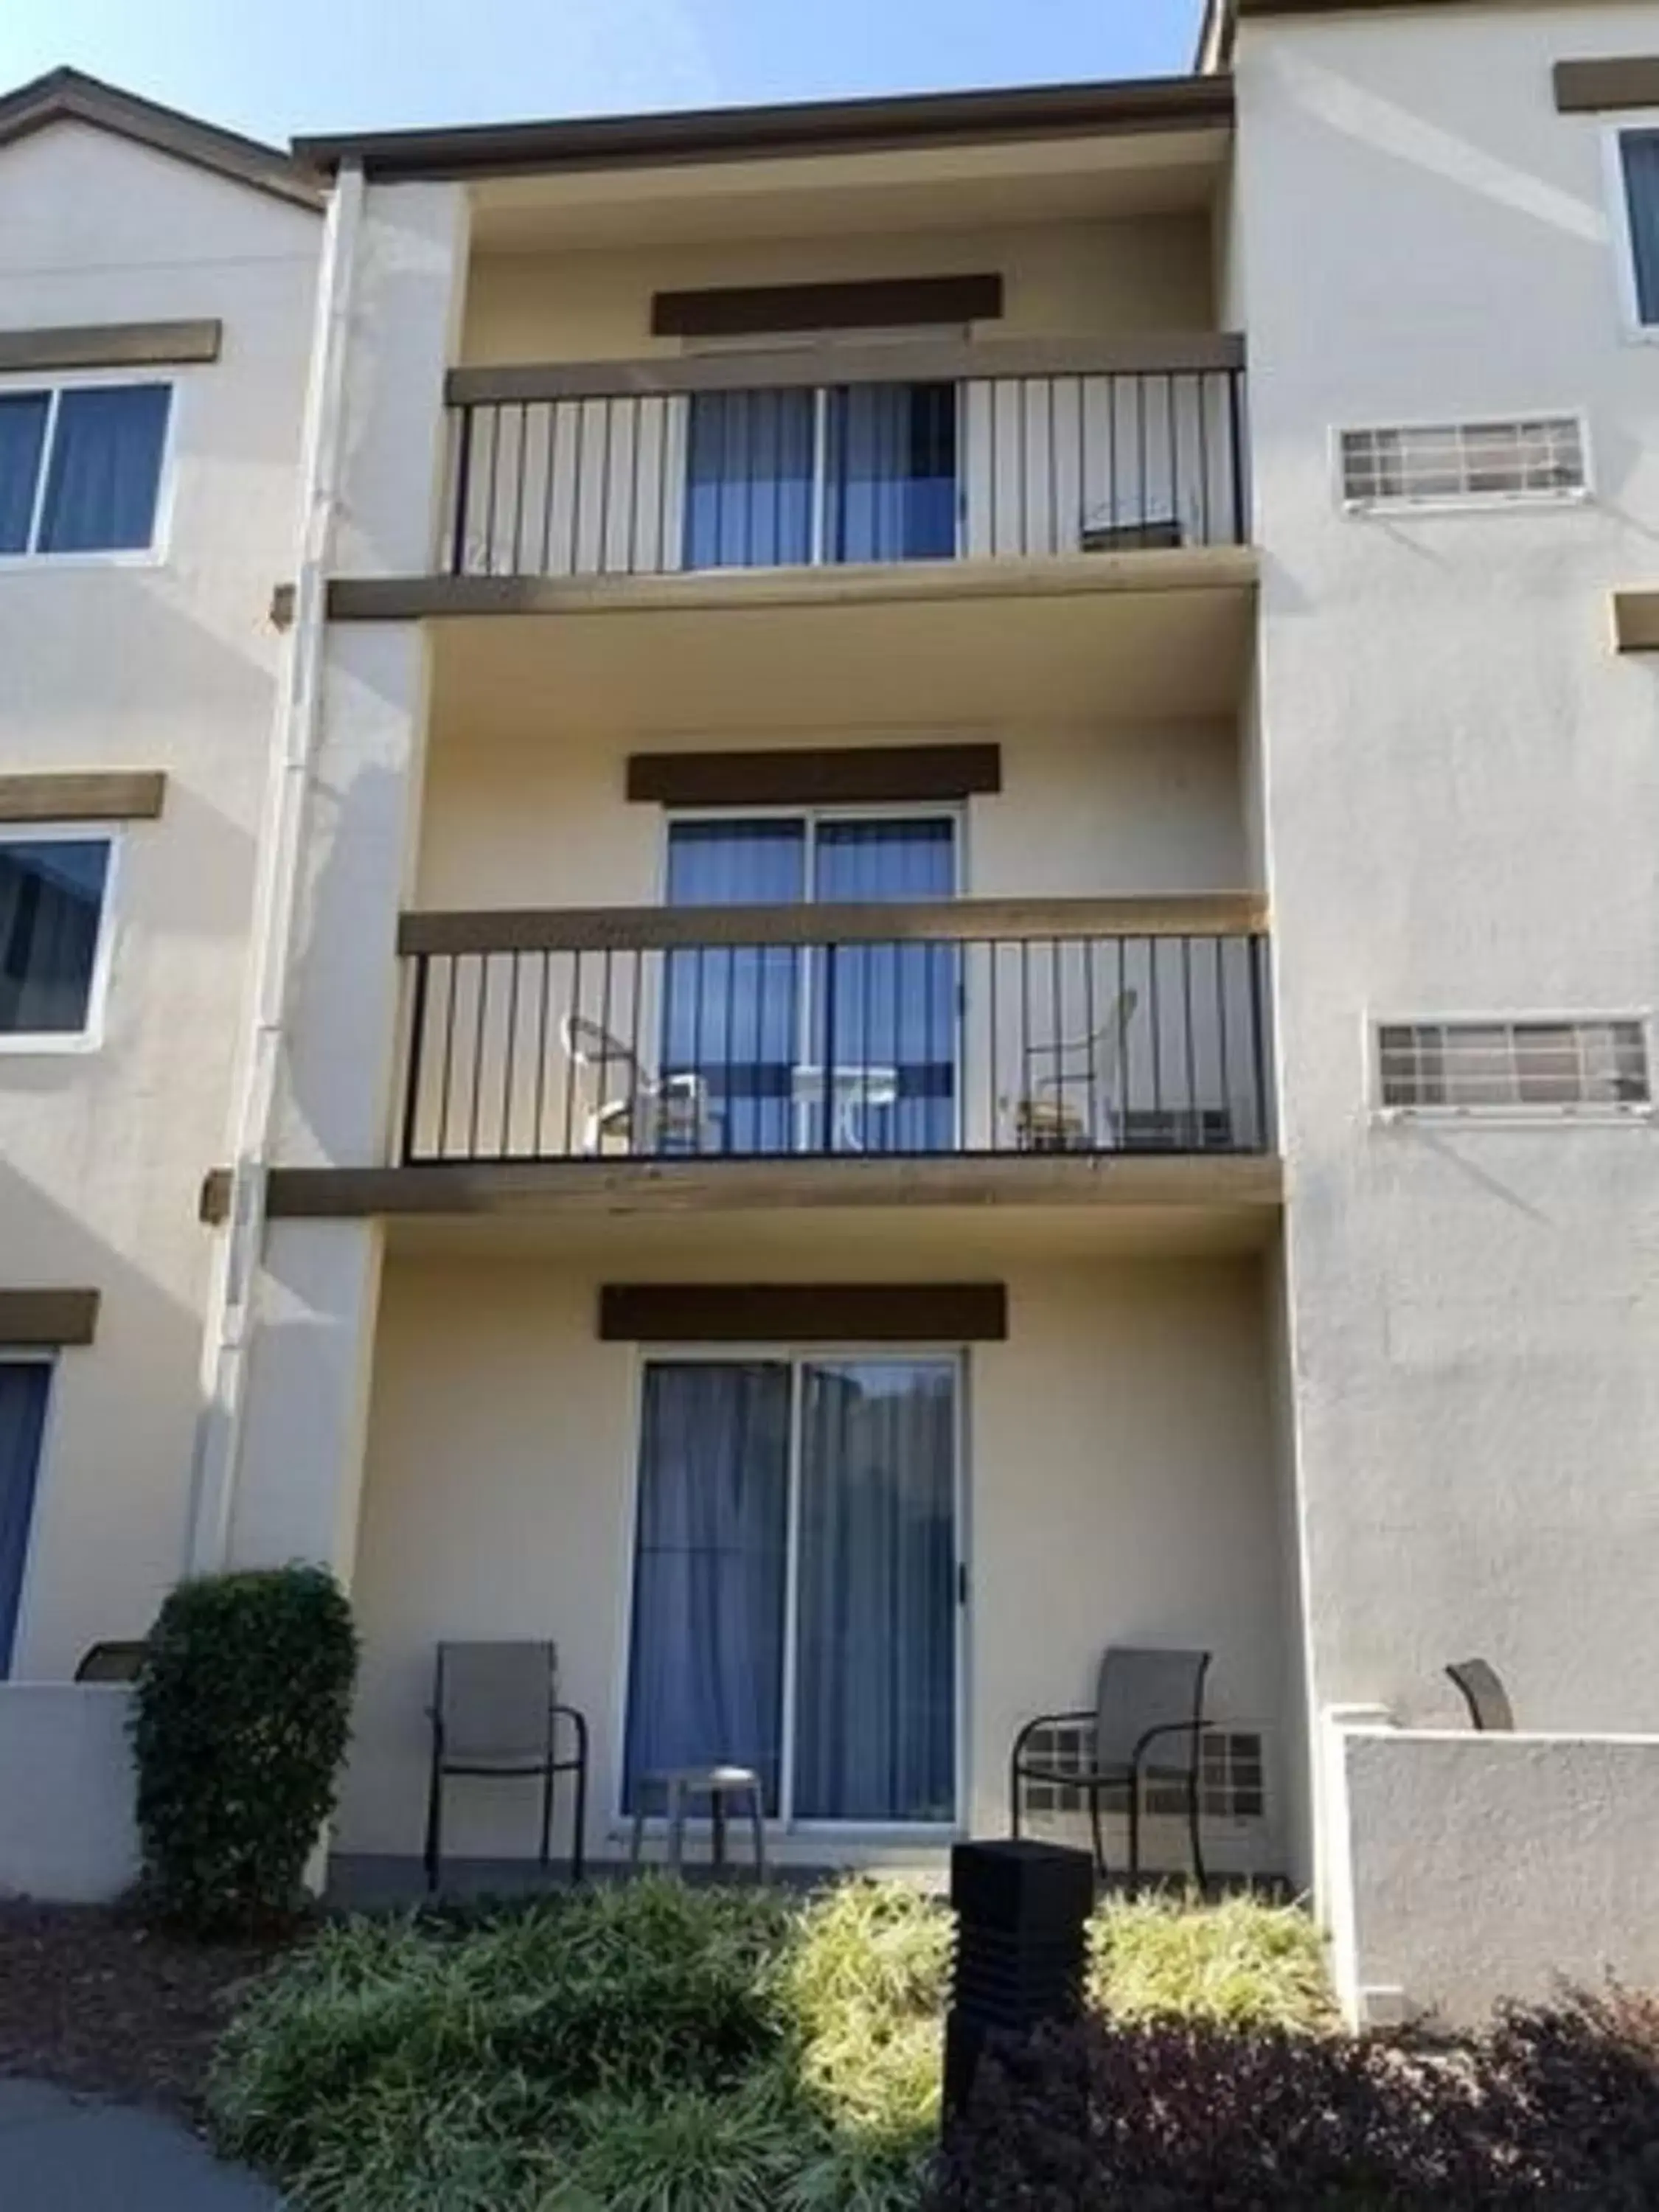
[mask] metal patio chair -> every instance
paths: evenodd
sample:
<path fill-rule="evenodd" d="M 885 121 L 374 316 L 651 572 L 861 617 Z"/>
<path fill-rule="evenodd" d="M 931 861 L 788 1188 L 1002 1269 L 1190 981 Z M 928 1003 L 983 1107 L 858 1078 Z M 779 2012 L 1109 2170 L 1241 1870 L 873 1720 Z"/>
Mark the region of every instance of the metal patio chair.
<path fill-rule="evenodd" d="M 1070 1151 L 1115 1144 L 1120 1133 L 1118 1091 L 1127 1047 L 1127 1033 L 1139 1001 L 1137 990 L 1127 988 L 1112 997 L 1105 1021 L 1089 1036 L 1051 1043 L 1034 1043 L 1025 1046 L 1022 1094 L 1011 1106 L 1017 1149 L 1028 1152 Z"/>
<path fill-rule="evenodd" d="M 1498 1675 L 1488 1662 L 1478 1657 L 1449 1664 L 1445 1671 L 1466 1701 L 1473 1729 L 1479 1732 L 1510 1733 L 1515 1730 L 1515 1720 L 1510 1698 Z"/>
<path fill-rule="evenodd" d="M 77 1683 L 124 1684 L 134 1682 L 141 1671 L 148 1646 L 143 1639 L 131 1640 L 105 1640 L 93 1644 L 82 1655 L 75 1671 L 74 1680 Z"/>
<path fill-rule="evenodd" d="M 583 1879 L 590 1732 L 584 1715 L 556 1698 L 556 1647 L 550 1642 L 447 1642 L 438 1646 L 431 1707 L 432 1750 L 424 1859 L 428 1889 L 436 1890 L 441 1873 L 443 1786 L 449 1778 L 535 1778 L 543 1782 L 539 1865 L 549 1865 L 556 1777 L 568 1772 L 575 1777 L 572 1880 Z M 575 1748 L 570 1756 L 559 1756 L 559 1723 L 568 1720 Z"/>
<path fill-rule="evenodd" d="M 614 1139 L 632 1152 L 654 1152 L 680 1142 L 698 1153 L 717 1147 L 719 1122 L 704 1075 L 695 1069 L 659 1075 L 647 1071 L 630 1048 L 587 1016 L 568 1013 L 561 1023 L 562 1048 L 582 1079 L 586 1098 L 580 1149 L 585 1155 L 602 1153 Z"/>
<path fill-rule="evenodd" d="M 1109 1646 L 1101 1661 L 1095 1706 L 1086 1711 L 1043 1715 L 1027 1723 L 1017 1735 L 1010 1763 L 1011 1833 L 1021 1835 L 1021 1786 L 1028 1780 L 1075 1791 L 1087 1800 L 1097 1870 L 1103 1876 L 1108 1871 L 1101 1827 L 1101 1800 L 1109 1794 L 1126 1800 L 1128 1826 L 1128 1879 L 1132 1888 L 1139 1885 L 1144 1793 L 1149 1783 L 1179 1787 L 1184 1795 L 1194 1878 L 1201 1890 L 1206 1879 L 1200 1838 L 1200 1791 L 1205 1686 L 1212 1656 L 1208 1651 Z M 1033 1755 L 1030 1746 L 1039 1731 L 1088 1729 L 1086 1756 L 1076 1765 Z"/>

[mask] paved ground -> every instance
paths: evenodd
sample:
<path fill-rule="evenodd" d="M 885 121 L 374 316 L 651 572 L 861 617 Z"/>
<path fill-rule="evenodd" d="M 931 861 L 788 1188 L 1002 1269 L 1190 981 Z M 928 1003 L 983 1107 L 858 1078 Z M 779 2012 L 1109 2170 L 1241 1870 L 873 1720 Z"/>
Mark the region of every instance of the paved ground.
<path fill-rule="evenodd" d="M 177 2124 L 151 2112 L 71 2095 L 27 2080 L 0 2080 L 0 2205 L 7 2212 L 280 2212 L 279 2198 L 255 2178 L 217 2162 L 202 2143 Z"/>

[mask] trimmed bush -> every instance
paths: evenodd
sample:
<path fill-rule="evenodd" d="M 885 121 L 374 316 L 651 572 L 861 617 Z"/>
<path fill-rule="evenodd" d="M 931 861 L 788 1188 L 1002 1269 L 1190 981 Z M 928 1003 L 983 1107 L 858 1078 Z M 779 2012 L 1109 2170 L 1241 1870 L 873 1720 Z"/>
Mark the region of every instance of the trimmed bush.
<path fill-rule="evenodd" d="M 1659 2007 L 1614 1994 L 1503 2015 L 1488 2036 L 1459 2047 L 1259 2029 L 1243 2033 L 1212 2022 L 1161 2018 L 1125 2027 L 1097 2019 L 1004 2051 L 981 2067 L 967 2122 L 953 2134 L 929 2212 L 1632 2212 L 1659 2203 Z"/>
<path fill-rule="evenodd" d="M 179 1584 L 166 1600 L 149 1638 L 132 1716 L 143 1901 L 155 1914 L 207 1935 L 253 1930 L 291 1915 L 301 1904 L 304 1867 L 331 1810 L 346 1743 L 358 1645 L 347 1601 L 332 1578 L 320 1569 L 298 1566 L 203 1577 Z"/>

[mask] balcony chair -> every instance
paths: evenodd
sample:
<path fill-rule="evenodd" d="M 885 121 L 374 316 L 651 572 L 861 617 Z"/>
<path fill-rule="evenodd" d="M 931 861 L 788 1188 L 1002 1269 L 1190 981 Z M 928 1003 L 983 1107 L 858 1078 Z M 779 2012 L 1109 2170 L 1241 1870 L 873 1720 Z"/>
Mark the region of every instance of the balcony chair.
<path fill-rule="evenodd" d="M 1120 1139 L 1118 1092 L 1127 1048 L 1127 1033 L 1139 1001 L 1138 991 L 1129 988 L 1113 997 L 1103 1024 L 1083 1038 L 1027 1045 L 1022 1095 L 1004 1108 L 1012 1114 L 1016 1148 L 1027 1152 L 1111 1149 Z"/>
<path fill-rule="evenodd" d="M 1510 1733 L 1516 1729 L 1513 1711 L 1508 1693 L 1492 1666 L 1482 1658 L 1474 1658 L 1448 1665 L 1445 1671 L 1465 1699 L 1473 1729 L 1479 1732 Z"/>
<path fill-rule="evenodd" d="M 653 1075 L 643 1068 L 635 1054 L 600 1024 L 580 1014 L 566 1015 L 560 1027 L 564 1052 L 582 1077 L 586 1097 L 580 1151 L 587 1156 L 605 1152 L 614 1141 L 627 1152 L 651 1153 L 676 1148 L 701 1152 L 718 1148 L 719 1116 L 709 1101 L 707 1079 L 698 1070 Z"/>
<path fill-rule="evenodd" d="M 1148 1782 L 1178 1787 L 1185 1797 L 1193 1876 L 1200 1891 L 1206 1880 L 1200 1839 L 1200 1794 L 1205 1685 L 1212 1655 L 1206 1651 L 1109 1646 L 1100 1664 L 1095 1706 L 1087 1711 L 1042 1715 L 1025 1723 L 1016 1738 L 1010 1762 L 1010 1833 L 1021 1835 L 1022 1784 L 1030 1780 L 1079 1793 L 1087 1801 L 1097 1870 L 1103 1878 L 1108 1871 L 1101 1827 L 1101 1799 L 1109 1793 L 1125 1801 L 1127 1813 L 1127 1877 L 1132 1891 L 1139 1884 L 1143 1795 Z M 1035 1755 L 1030 1748 L 1034 1736 L 1061 1728 L 1088 1730 L 1086 1756 L 1076 1764 Z"/>
<path fill-rule="evenodd" d="M 433 1703 L 428 1710 L 433 1735 L 424 1861 L 428 1890 L 437 1890 L 441 1871 L 443 1789 L 448 1778 L 537 1778 L 543 1782 L 538 1864 L 545 1870 L 550 1859 L 556 1777 L 569 1772 L 576 1777 L 571 1871 L 574 1882 L 583 1880 L 590 1731 L 584 1714 L 556 1698 L 556 1648 L 551 1643 L 499 1641 L 441 1643 L 437 1650 Z M 575 1747 L 570 1756 L 559 1756 L 558 1723 L 568 1719 Z"/>
<path fill-rule="evenodd" d="M 76 1683 L 125 1684 L 136 1680 L 143 1667 L 147 1648 L 144 1639 L 99 1641 L 87 1649 L 76 1666 L 74 1679 Z"/>

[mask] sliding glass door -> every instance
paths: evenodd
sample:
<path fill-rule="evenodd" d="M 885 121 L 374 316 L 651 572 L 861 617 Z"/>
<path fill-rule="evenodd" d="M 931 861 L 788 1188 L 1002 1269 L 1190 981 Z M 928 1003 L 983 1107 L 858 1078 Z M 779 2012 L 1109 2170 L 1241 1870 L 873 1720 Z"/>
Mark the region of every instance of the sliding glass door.
<path fill-rule="evenodd" d="M 735 1154 L 821 1152 L 940 1152 L 952 1148 L 957 1106 L 959 953 L 950 945 L 908 944 L 812 948 L 756 947 L 676 950 L 666 959 L 663 1067 L 701 1075 L 715 1110 L 719 1150 Z M 666 896 L 674 906 L 948 900 L 957 890 L 956 823 L 952 816 L 880 817 L 822 815 L 684 819 L 670 824 Z"/>
<path fill-rule="evenodd" d="M 626 1804 L 641 1775 L 676 1765 L 732 1762 L 762 1773 L 769 1815 L 786 1822 L 890 1826 L 951 1823 L 957 1805 L 959 1365 L 952 1358 L 860 1355 L 819 1358 L 652 1361 L 645 1371 L 625 1758 Z"/>
<path fill-rule="evenodd" d="M 952 557 L 957 548 L 957 388 L 948 382 L 703 392 L 691 398 L 688 433 L 684 565 L 690 568 L 842 563 Z"/>

